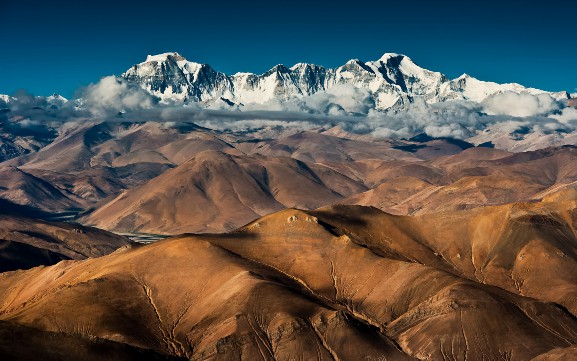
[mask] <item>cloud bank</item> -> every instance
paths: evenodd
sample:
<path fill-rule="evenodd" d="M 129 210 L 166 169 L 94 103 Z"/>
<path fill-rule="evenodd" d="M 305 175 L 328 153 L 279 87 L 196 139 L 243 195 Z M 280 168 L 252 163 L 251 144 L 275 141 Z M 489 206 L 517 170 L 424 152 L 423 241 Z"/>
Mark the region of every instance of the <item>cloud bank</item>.
<path fill-rule="evenodd" d="M 546 94 L 533 95 L 528 93 L 522 93 L 507 92 L 503 93 L 500 93 L 489 96 L 483 103 L 485 109 L 488 113 L 493 114 L 509 115 L 515 117 L 522 117 L 546 115 L 551 113 L 554 111 L 559 109 L 559 105 L 550 95 Z"/>
<path fill-rule="evenodd" d="M 369 134 L 381 138 L 407 138 L 420 133 L 425 133 L 433 137 L 469 138 L 497 124 L 511 133 L 519 133 L 537 131 L 547 134 L 554 132 L 570 133 L 577 130 L 577 110 L 557 101 L 547 94 L 534 95 L 526 93 L 519 94 L 510 92 L 496 94 L 489 97 L 482 103 L 460 100 L 431 104 L 420 98 L 415 98 L 411 104 L 401 110 L 385 112 L 375 110 L 374 98 L 369 90 L 347 85 L 337 86 L 326 92 L 320 92 L 310 96 L 281 102 L 271 101 L 261 104 L 249 104 L 242 106 L 230 106 L 226 101 L 209 104 L 161 105 L 158 100 L 137 85 L 115 76 L 108 76 L 82 90 L 81 100 L 67 102 L 56 109 L 46 102 L 45 98 L 34 97 L 27 94 L 16 94 L 9 103 L 10 117 L 4 116 L 2 122 L 6 123 L 8 118 L 21 128 L 46 126 L 49 122 L 90 121 L 119 121 L 140 122 L 153 121 L 170 123 L 193 122 L 204 127 L 220 130 L 240 131 L 268 127 L 290 127 L 304 129 L 339 126 L 352 133 Z"/>

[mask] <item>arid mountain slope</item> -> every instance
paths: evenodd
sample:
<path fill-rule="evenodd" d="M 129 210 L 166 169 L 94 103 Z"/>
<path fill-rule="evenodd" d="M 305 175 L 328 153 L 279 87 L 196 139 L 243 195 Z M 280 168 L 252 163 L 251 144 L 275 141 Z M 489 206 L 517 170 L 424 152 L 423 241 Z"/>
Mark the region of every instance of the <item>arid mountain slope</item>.
<path fill-rule="evenodd" d="M 353 196 L 339 203 L 374 206 L 394 214 L 419 214 L 475 208 L 480 206 L 504 204 L 514 202 L 539 200 L 550 193 L 571 185 L 577 180 L 577 147 L 563 147 L 524 153 L 511 154 L 503 151 L 486 148 L 471 148 L 455 155 L 440 157 L 428 162 L 413 164 L 401 164 L 396 167 L 385 167 L 373 171 L 372 176 L 381 177 L 381 183 L 366 192 Z"/>
<path fill-rule="evenodd" d="M 44 180 L 13 166 L 0 168 L 0 198 L 19 204 L 50 212 L 56 212 L 64 210 L 81 209 L 87 206 L 87 202 L 71 193 L 56 187 L 49 182 Z"/>
<path fill-rule="evenodd" d="M 375 139 L 368 136 L 354 136 L 341 129 L 313 129 L 306 131 L 270 128 L 248 131 L 213 131 L 190 123 L 124 122 L 78 123 L 62 128 L 53 142 L 35 152 L 0 163 L 0 197 L 50 213 L 81 214 L 87 222 L 112 230 L 154 232 L 173 234 L 184 232 L 210 232 L 231 230 L 268 213 L 287 207 L 311 209 L 336 203 L 370 205 L 393 214 L 414 215 L 476 208 L 482 206 L 537 200 L 577 181 L 577 148 L 570 146 L 520 153 L 473 146 L 467 142 L 446 138 L 433 138 L 422 134 L 407 140 Z M 220 158 L 235 160 L 229 166 L 217 159 L 197 161 L 208 157 L 206 152 L 221 154 Z M 201 168 L 200 163 L 212 165 Z"/>
<path fill-rule="evenodd" d="M 29 195 L 23 192 L 12 183 L 2 184 L 4 196 L 21 204 L 36 204 L 39 209 L 49 211 L 58 211 L 85 210 L 99 201 L 141 184 L 153 178 L 202 151 L 215 150 L 237 154 L 242 153 L 221 140 L 212 133 L 192 124 L 184 124 L 179 127 L 169 127 L 156 122 L 142 123 L 117 123 L 113 122 L 97 123 L 86 122 L 72 125 L 70 129 L 61 129 L 61 134 L 50 144 L 36 152 L 9 160 L 0 165 L 0 180 L 7 179 L 5 183 L 16 176 L 12 174 L 16 168 L 22 173 L 35 178 L 36 183 L 43 182 L 52 185 L 56 192 L 62 193 L 63 201 L 45 200 L 49 205 L 40 202 L 47 197 Z M 11 174 L 11 179 L 4 175 L 5 173 Z"/>
<path fill-rule="evenodd" d="M 576 263 L 574 218 L 568 219 L 576 205 L 570 202 L 507 206 L 454 213 L 451 217 L 437 218 L 392 216 L 369 207 L 341 206 L 312 211 L 286 210 L 261 218 L 229 234 L 184 236 L 117 251 L 104 257 L 82 261 L 64 261 L 52 267 L 0 274 L 0 320 L 15 324 L 87 338 L 100 338 L 194 360 L 215 359 L 385 359 L 527 360 L 547 353 L 553 355 L 577 344 L 577 323 L 569 296 L 577 283 L 568 276 Z M 560 282 L 564 285 L 560 292 L 538 295 L 541 289 Z M 569 267 L 565 274 L 558 275 L 559 266 Z M 441 241 L 451 237 L 460 239 L 452 243 Z M 517 288 L 508 276 L 523 284 Z M 460 238 L 466 228 L 470 236 Z M 532 249 L 526 244 L 539 244 Z"/>
<path fill-rule="evenodd" d="M 43 331 L 36 328 L 0 321 L 0 358 L 4 360 L 17 361 L 27 361 L 40 359 L 46 361 L 78 360 L 93 361 L 105 360 L 110 361 L 169 361 L 184 360 L 186 359 L 162 354 L 147 349 L 143 349 L 112 341 L 100 339 L 88 339 L 78 335 Z"/>
<path fill-rule="evenodd" d="M 367 136 L 352 135 L 342 130 L 313 129 L 309 131 L 301 131 L 291 128 L 283 129 L 269 128 L 247 131 L 215 131 L 200 127 L 192 123 L 124 122 L 119 117 L 118 121 L 102 122 L 74 122 L 61 127 L 53 141 L 35 151 L 0 163 L 0 195 L 21 204 L 31 205 L 40 210 L 52 212 L 74 212 L 85 211 L 96 207 L 127 190 L 132 189 L 206 151 L 215 151 L 238 156 L 290 157 L 308 164 L 318 164 L 331 169 L 369 188 L 383 182 L 379 169 L 397 168 L 401 165 L 410 165 L 449 154 L 455 154 L 472 145 L 452 140 L 427 138 L 411 140 L 377 140 Z M 18 179 L 27 177 L 25 188 Z M 323 194 L 315 202 L 323 202 Z"/>
<path fill-rule="evenodd" d="M 351 145 L 343 145 L 359 141 L 338 139 L 331 136 L 300 133 L 272 142 L 277 145 L 283 142 L 282 151 L 258 150 L 272 155 L 264 157 L 257 153 L 249 155 L 234 155 L 218 152 L 202 153 L 172 170 L 98 207 L 81 221 L 110 230 L 156 232 L 175 234 L 183 232 L 213 232 L 233 229 L 261 216 L 285 207 L 310 209 L 333 204 L 356 204 L 373 206 L 393 214 L 416 215 L 477 208 L 481 206 L 538 200 L 577 181 L 577 148 L 570 147 L 549 149 L 527 153 L 515 154 L 489 148 L 469 148 L 458 153 L 427 160 L 400 153 L 388 145 L 381 149 L 381 159 L 374 154 Z M 302 154 L 317 154 L 312 152 L 300 153 L 299 149 L 314 147 L 313 138 L 319 147 L 319 158 L 311 158 Z M 310 162 L 299 161 L 279 155 L 308 158 Z M 341 158 L 350 153 L 350 160 Z"/>
<path fill-rule="evenodd" d="M 366 187 L 329 168 L 284 157 L 244 156 L 237 156 L 215 151 L 206 151 L 145 184 L 126 193 L 99 208 L 81 221 L 102 228 L 128 231 L 133 230 L 149 232 L 211 232 L 229 230 L 246 223 L 260 216 L 288 207 L 298 207 L 311 209 L 340 200 L 350 195 L 365 191 Z"/>
<path fill-rule="evenodd" d="M 572 313 L 577 315 L 577 236 L 577 203 L 575 199 L 561 202 L 520 203 L 478 208 L 467 211 L 435 213 L 412 217 L 390 215 L 373 208 L 354 206 L 339 206 L 312 212 L 319 219 L 344 234 L 383 254 L 402 257 L 452 273 L 479 283 L 492 285 L 516 294 L 554 302 L 566 308 Z"/>

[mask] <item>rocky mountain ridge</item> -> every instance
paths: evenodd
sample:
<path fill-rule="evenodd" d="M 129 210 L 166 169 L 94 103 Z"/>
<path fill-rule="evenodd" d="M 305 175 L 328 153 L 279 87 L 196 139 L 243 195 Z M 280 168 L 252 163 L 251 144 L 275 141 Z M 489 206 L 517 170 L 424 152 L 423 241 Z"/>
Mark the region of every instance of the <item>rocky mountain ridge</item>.
<path fill-rule="evenodd" d="M 313 64 L 298 63 L 290 68 L 280 64 L 260 75 L 249 73 L 239 73 L 228 75 L 215 70 L 209 65 L 189 61 L 181 55 L 175 52 L 156 55 L 149 55 L 144 62 L 134 65 L 121 75 L 129 81 L 137 83 L 144 89 L 164 102 L 197 102 L 212 103 L 220 101 L 230 104 L 264 103 L 271 101 L 281 101 L 307 96 L 333 89 L 341 85 L 347 85 L 365 89 L 371 92 L 375 109 L 381 110 L 401 108 L 413 101 L 414 97 L 422 97 L 428 102 L 434 103 L 449 100 L 468 100 L 480 102 L 492 94 L 507 92 L 538 94 L 546 93 L 559 100 L 571 98 L 567 92 L 553 93 L 516 84 L 500 84 L 482 81 L 465 74 L 453 80 L 441 73 L 425 69 L 416 64 L 406 55 L 391 53 L 385 53 L 379 60 L 364 62 L 354 58 L 345 64 L 333 69 Z"/>

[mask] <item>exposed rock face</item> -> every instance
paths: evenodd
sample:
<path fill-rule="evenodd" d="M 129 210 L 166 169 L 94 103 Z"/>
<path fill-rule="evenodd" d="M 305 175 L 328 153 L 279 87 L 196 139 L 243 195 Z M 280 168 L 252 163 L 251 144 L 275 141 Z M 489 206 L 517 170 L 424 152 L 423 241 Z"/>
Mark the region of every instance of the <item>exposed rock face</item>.
<path fill-rule="evenodd" d="M 279 64 L 261 75 L 249 73 L 240 73 L 229 75 L 216 71 L 208 65 L 188 61 L 177 52 L 149 56 L 144 63 L 134 65 L 123 74 L 125 79 L 139 84 L 149 92 L 166 102 L 178 101 L 213 102 L 223 99 L 236 104 L 261 103 L 273 100 L 281 101 L 315 94 L 345 84 L 368 90 L 372 93 L 375 108 L 381 110 L 392 108 L 400 108 L 411 102 L 416 97 L 421 97 L 428 101 L 435 102 L 457 99 L 466 99 L 478 102 L 493 94 L 506 91 L 535 93 L 545 93 L 536 89 L 526 88 L 518 84 L 499 84 L 481 81 L 467 75 L 451 80 L 441 73 L 428 70 L 417 65 L 408 57 L 401 54 L 387 53 L 375 61 L 364 62 L 354 59 L 335 69 L 329 69 L 313 64 L 299 63 L 289 68 Z M 568 99 L 567 92 L 549 93 L 557 99 Z"/>

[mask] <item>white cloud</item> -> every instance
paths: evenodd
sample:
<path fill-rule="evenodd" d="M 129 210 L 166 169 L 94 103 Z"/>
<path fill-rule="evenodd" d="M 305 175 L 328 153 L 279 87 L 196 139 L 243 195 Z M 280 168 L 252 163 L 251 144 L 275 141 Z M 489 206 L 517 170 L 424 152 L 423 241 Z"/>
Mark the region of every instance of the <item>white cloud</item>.
<path fill-rule="evenodd" d="M 108 76 L 101 79 L 98 83 L 92 84 L 84 89 L 83 96 L 86 105 L 95 116 L 104 116 L 113 112 L 119 112 L 139 110 L 152 108 L 156 103 L 156 99 L 137 85 L 127 82 L 124 78 L 112 76 Z"/>
<path fill-rule="evenodd" d="M 311 96 L 302 99 L 305 109 L 309 109 L 316 110 L 329 115 L 342 115 L 348 113 L 353 113 L 366 114 L 376 106 L 369 90 L 356 87 L 350 84 L 343 84 L 337 85 L 325 92 L 318 92 Z"/>
<path fill-rule="evenodd" d="M 565 122 L 558 117 L 570 117 L 572 113 L 568 110 L 555 110 L 559 115 L 517 117 L 503 114 L 486 114 L 483 105 L 473 102 L 456 100 L 433 104 L 429 104 L 417 97 L 405 110 L 387 113 L 376 111 L 367 106 L 366 99 L 358 93 L 348 93 L 344 91 L 338 95 L 330 94 L 317 95 L 290 101 L 286 103 L 270 102 L 261 107 L 257 105 L 250 105 L 239 111 L 204 109 L 197 105 L 185 107 L 170 107 L 133 112 L 131 119 L 171 121 L 175 122 L 190 121 L 209 128 L 223 130 L 244 130 L 268 127 L 289 127 L 307 129 L 318 127 L 328 128 L 337 125 L 350 132 L 361 134 L 371 134 L 379 138 L 398 137 L 406 138 L 424 132 L 433 137 L 446 137 L 466 139 L 496 124 L 506 124 L 506 128 L 511 133 L 528 129 L 548 134 L 559 130 L 563 132 L 576 131 L 577 123 Z M 338 106 L 340 111 L 335 113 L 330 109 Z M 367 113 L 357 112 L 350 112 L 350 110 L 361 110 Z"/>
<path fill-rule="evenodd" d="M 577 123 L 577 109 L 568 107 L 569 108 L 564 108 L 560 114 L 552 115 L 550 117 L 558 120 L 562 123 L 566 124 L 573 123 L 573 124 Z"/>
<path fill-rule="evenodd" d="M 83 100 L 78 108 L 76 102 L 68 102 L 62 108 L 45 112 L 36 109 L 37 98 L 23 93 L 11 103 L 10 119 L 31 119 L 19 125 L 19 129 L 30 128 L 53 122 L 85 121 L 93 118 L 97 121 L 157 121 L 170 123 L 191 122 L 210 128 L 222 130 L 247 130 L 268 127 L 277 127 L 307 129 L 318 127 L 328 128 L 337 125 L 352 133 L 369 134 L 382 138 L 395 137 L 408 137 L 424 132 L 433 137 L 448 137 L 466 139 L 474 136 L 486 129 L 500 129 L 504 132 L 517 133 L 521 136 L 528 131 L 549 134 L 556 132 L 565 134 L 577 131 L 577 109 L 567 108 L 546 94 L 540 95 L 505 93 L 494 95 L 481 104 L 469 101 L 456 100 L 430 104 L 421 98 L 416 98 L 405 109 L 386 113 L 374 110 L 374 100 L 370 91 L 349 85 L 337 86 L 328 91 L 284 102 L 272 101 L 262 104 L 249 104 L 239 107 L 219 103 L 208 109 L 202 104 L 194 103 L 179 106 L 158 104 L 156 99 L 138 86 L 110 75 L 84 89 Z M 8 115 L 4 115 L 3 123 L 9 122 Z M 119 118 L 117 112 L 126 112 Z"/>
<path fill-rule="evenodd" d="M 559 106 L 553 98 L 547 94 L 542 94 L 534 95 L 527 93 L 504 92 L 492 95 L 483 101 L 483 104 L 488 114 L 499 114 L 519 117 L 538 116 L 548 114 L 555 110 L 559 109 Z"/>
<path fill-rule="evenodd" d="M 325 92 L 319 92 L 307 97 L 290 99 L 284 102 L 273 100 L 263 103 L 252 103 L 246 104 L 243 108 L 244 111 L 280 111 L 301 112 L 311 114 L 319 114 L 337 116 L 351 114 L 368 114 L 375 105 L 370 90 L 359 88 L 349 84 L 344 84 L 335 86 Z"/>

